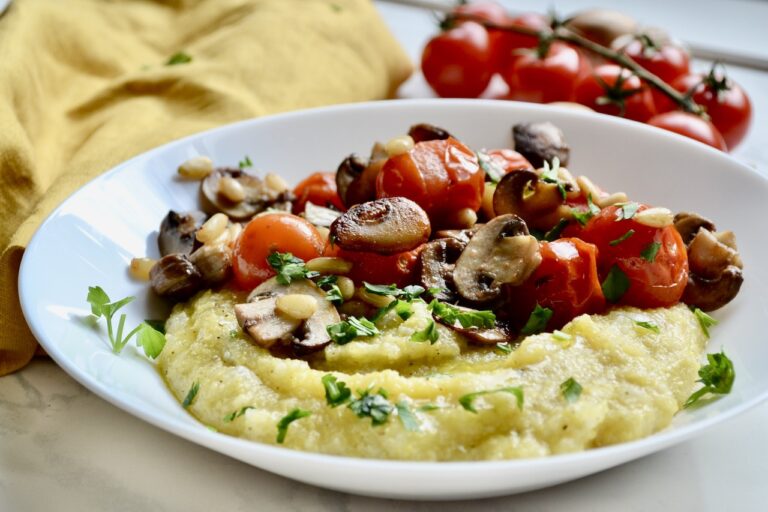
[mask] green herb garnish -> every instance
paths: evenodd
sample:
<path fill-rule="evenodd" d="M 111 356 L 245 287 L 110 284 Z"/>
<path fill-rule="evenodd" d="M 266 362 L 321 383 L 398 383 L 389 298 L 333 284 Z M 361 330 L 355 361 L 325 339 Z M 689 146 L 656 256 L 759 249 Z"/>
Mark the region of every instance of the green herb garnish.
<path fill-rule="evenodd" d="M 626 275 L 615 263 L 611 268 L 606 278 L 602 284 L 602 290 L 605 297 L 609 302 L 614 303 L 618 301 L 626 292 L 629 288 L 630 282 Z"/>
<path fill-rule="evenodd" d="M 442 407 L 438 405 L 434 404 L 426 404 L 419 407 L 418 410 L 424 412 L 428 412 L 441 409 Z"/>
<path fill-rule="evenodd" d="M 496 319 L 495 314 L 489 310 L 462 310 L 451 305 L 434 300 L 429 304 L 429 308 L 433 315 L 443 320 L 449 324 L 454 324 L 457 320 L 463 328 L 475 327 L 482 328 L 494 328 Z"/>
<path fill-rule="evenodd" d="M 252 406 L 245 406 L 240 409 L 233 412 L 223 418 L 223 421 L 227 423 L 231 422 L 240 417 L 244 415 L 247 410 L 256 408 Z"/>
<path fill-rule="evenodd" d="M 348 406 L 359 418 L 370 417 L 373 426 L 377 426 L 386 423 L 394 408 L 391 403 L 387 400 L 386 393 L 382 388 L 377 394 L 370 394 L 370 390 L 359 391 L 359 397 L 351 401 Z"/>
<path fill-rule="evenodd" d="M 554 157 L 551 165 L 546 161 L 543 162 L 543 171 L 539 177 L 546 183 L 556 184 L 564 202 L 566 198 L 566 192 L 565 185 L 559 177 L 560 162 L 558 157 Z"/>
<path fill-rule="evenodd" d="M 592 200 L 592 196 L 590 192 L 587 198 L 587 211 L 578 211 L 572 209 L 572 213 L 574 217 L 582 226 L 586 225 L 589 220 L 596 215 L 600 213 L 600 208 L 595 205 Z"/>
<path fill-rule="evenodd" d="M 411 336 L 409 340 L 416 342 L 424 342 L 428 341 L 432 344 L 436 343 L 439 337 L 439 334 L 436 327 L 434 320 L 430 319 L 428 325 L 423 330 L 414 332 Z"/>
<path fill-rule="evenodd" d="M 328 405 L 334 408 L 348 401 L 351 397 L 351 390 L 347 388 L 345 383 L 341 381 L 337 381 L 336 377 L 331 374 L 327 374 L 322 377 L 321 381 L 325 389 L 325 396 Z"/>
<path fill-rule="evenodd" d="M 640 254 L 646 261 L 650 262 L 654 262 L 655 259 L 658 252 L 661 247 L 661 244 L 657 242 L 650 243 L 642 250 Z"/>
<path fill-rule="evenodd" d="M 517 400 L 517 405 L 519 409 L 523 409 L 524 397 L 522 387 L 505 387 L 492 390 L 487 390 L 470 393 L 459 398 L 459 402 L 465 410 L 475 413 L 477 413 L 477 411 L 474 407 L 473 403 L 476 398 L 480 396 L 500 392 L 513 394 Z"/>
<path fill-rule="evenodd" d="M 164 320 L 152 319 L 145 319 L 144 322 L 157 331 L 163 334 L 165 334 L 165 322 Z"/>
<path fill-rule="evenodd" d="M 706 338 L 710 337 L 709 327 L 716 326 L 719 322 L 714 318 L 697 307 L 693 308 L 693 312 L 699 322 L 702 329 L 705 334 Z"/>
<path fill-rule="evenodd" d="M 189 407 L 192 403 L 197 395 L 198 394 L 200 385 L 198 381 L 195 381 L 191 386 L 189 390 L 182 403 L 182 407 L 185 409 Z"/>
<path fill-rule="evenodd" d="M 639 321 L 635 320 L 634 323 L 638 326 L 645 329 L 649 330 L 657 334 L 660 334 L 660 328 L 656 324 L 646 321 Z"/>
<path fill-rule="evenodd" d="M 276 281 L 283 285 L 288 285 L 294 280 L 310 278 L 319 276 L 318 272 L 311 271 L 307 270 L 303 260 L 294 256 L 290 253 L 285 253 L 273 252 L 267 258 L 268 264 L 277 272 Z"/>
<path fill-rule="evenodd" d="M 277 425 L 277 437 L 276 439 L 277 443 L 282 444 L 285 439 L 289 425 L 296 420 L 310 416 L 311 412 L 297 408 L 294 409 L 280 420 Z"/>
<path fill-rule="evenodd" d="M 416 285 L 410 285 L 400 290 L 395 284 L 385 285 L 377 285 L 364 282 L 364 287 L 368 292 L 373 294 L 401 298 L 406 301 L 412 301 L 426 291 L 423 287 Z"/>
<path fill-rule="evenodd" d="M 617 211 L 617 221 L 626 220 L 633 218 L 637 211 L 640 205 L 634 202 L 622 203 Z"/>
<path fill-rule="evenodd" d="M 627 230 L 622 236 L 616 239 L 609 242 L 610 247 L 611 246 L 615 246 L 626 240 L 635 234 L 635 231 L 632 229 Z"/>
<path fill-rule="evenodd" d="M 543 240 L 546 241 L 551 242 L 559 238 L 564 228 L 567 227 L 570 222 L 569 219 L 561 218 L 555 226 L 543 235 Z"/>
<path fill-rule="evenodd" d="M 170 66 L 188 63 L 192 61 L 192 57 L 188 54 L 182 51 L 181 51 L 172 55 L 166 62 L 166 66 Z"/>
<path fill-rule="evenodd" d="M 243 160 L 242 160 L 238 162 L 238 166 L 241 170 L 242 169 L 253 167 L 253 163 L 248 155 L 246 155 Z"/>
<path fill-rule="evenodd" d="M 396 405 L 398 416 L 405 429 L 410 432 L 418 432 L 420 429 L 420 424 L 418 419 L 414 413 L 410 409 L 408 404 L 404 401 L 399 401 Z"/>
<path fill-rule="evenodd" d="M 735 372 L 732 361 L 722 352 L 707 354 L 708 364 L 701 367 L 698 373 L 700 378 L 698 382 L 701 382 L 704 386 L 692 394 L 686 401 L 683 406 L 685 408 L 689 407 L 695 403 L 703 396 L 707 394 L 727 394 L 731 391 L 733 383 L 735 379 Z"/>
<path fill-rule="evenodd" d="M 499 182 L 502 177 L 506 174 L 503 168 L 489 155 L 483 151 L 478 151 L 476 153 L 480 168 L 485 172 L 485 176 L 494 184 Z"/>
<path fill-rule="evenodd" d="M 329 290 L 327 290 L 325 297 L 328 301 L 336 305 L 341 305 L 344 301 L 343 295 L 340 289 L 337 284 L 331 284 Z"/>
<path fill-rule="evenodd" d="M 351 316 L 345 321 L 330 325 L 326 327 L 328 333 L 333 341 L 340 345 L 346 344 L 358 337 L 363 336 L 373 336 L 379 333 L 378 328 L 369 320 L 365 318 L 359 318 Z"/>
<path fill-rule="evenodd" d="M 567 402 L 572 403 L 576 401 L 580 396 L 583 388 L 580 384 L 571 377 L 565 381 L 560 385 L 560 389 L 563 396 Z"/>
<path fill-rule="evenodd" d="M 507 354 L 511 353 L 513 350 L 510 343 L 508 342 L 497 342 L 495 345 L 495 349 L 502 353 Z"/>
<path fill-rule="evenodd" d="M 521 330 L 521 334 L 526 335 L 530 335 L 539 333 L 545 330 L 547 324 L 553 315 L 553 311 L 549 308 L 543 308 L 537 303 L 535 308 L 530 315 L 529 318 L 524 326 Z"/>

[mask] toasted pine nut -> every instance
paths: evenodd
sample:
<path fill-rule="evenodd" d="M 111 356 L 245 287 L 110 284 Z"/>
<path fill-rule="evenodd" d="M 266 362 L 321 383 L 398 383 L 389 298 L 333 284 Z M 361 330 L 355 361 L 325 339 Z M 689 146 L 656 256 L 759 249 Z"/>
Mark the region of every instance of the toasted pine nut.
<path fill-rule="evenodd" d="M 643 225 L 656 228 L 663 228 L 673 224 L 673 214 L 669 209 L 661 207 L 654 207 L 634 213 L 634 220 Z"/>
<path fill-rule="evenodd" d="M 354 282 L 349 278 L 345 276 L 339 276 L 336 283 L 340 290 L 344 300 L 348 300 L 354 296 L 355 290 Z"/>
<path fill-rule="evenodd" d="M 336 257 L 317 257 L 307 262 L 306 265 L 307 270 L 314 271 L 326 274 L 346 274 L 351 271 L 353 264 L 347 260 Z"/>
<path fill-rule="evenodd" d="M 130 263 L 129 270 L 131 276 L 135 279 L 143 281 L 148 281 L 150 278 L 149 274 L 151 269 L 157 261 L 151 258 L 141 257 L 143 258 L 133 258 Z"/>
<path fill-rule="evenodd" d="M 286 180 L 280 176 L 274 173 L 267 173 L 264 178 L 264 184 L 269 188 L 274 191 L 280 193 L 289 190 L 290 186 Z"/>
<path fill-rule="evenodd" d="M 386 143 L 385 148 L 386 152 L 389 157 L 395 156 L 406 153 L 413 149 L 415 144 L 411 136 L 407 135 L 397 137 L 390 140 Z"/>
<path fill-rule="evenodd" d="M 330 232 L 329 228 L 328 228 L 321 226 L 316 226 L 316 228 L 318 232 L 325 242 L 329 241 Z"/>
<path fill-rule="evenodd" d="M 357 288 L 357 297 L 363 301 L 374 306 L 379 308 L 387 306 L 392 300 L 396 300 L 391 296 L 379 295 L 368 292 L 364 287 Z"/>
<path fill-rule="evenodd" d="M 495 213 L 493 207 L 493 197 L 496 189 L 496 185 L 492 183 L 485 183 L 484 191 L 482 201 L 481 210 L 487 219 L 491 219 L 495 217 Z"/>
<path fill-rule="evenodd" d="M 593 202 L 600 198 L 600 192 L 594 184 L 588 177 L 584 176 L 579 176 L 576 178 L 576 182 L 584 197 L 587 198 L 591 198 Z"/>
<path fill-rule="evenodd" d="M 217 213 L 207 220 L 197 232 L 196 235 L 197 240 L 204 244 L 214 241 L 223 233 L 227 226 L 229 220 L 226 214 L 222 213 Z"/>
<path fill-rule="evenodd" d="M 598 207 L 603 208 L 617 204 L 627 202 L 628 198 L 626 194 L 622 192 L 617 192 L 608 196 L 602 197 L 593 197 L 593 201 Z"/>
<path fill-rule="evenodd" d="M 477 214 L 473 209 L 469 208 L 463 208 L 455 213 L 455 220 L 453 226 L 460 229 L 471 228 L 477 221 Z"/>
<path fill-rule="evenodd" d="M 275 305 L 277 311 L 298 320 L 304 320 L 309 318 L 317 311 L 318 307 L 316 299 L 310 295 L 302 294 L 288 294 L 277 297 Z"/>
<path fill-rule="evenodd" d="M 189 159 L 181 164 L 178 168 L 178 174 L 184 178 L 200 180 L 209 175 L 213 170 L 213 162 L 208 156 L 198 156 Z"/>
<path fill-rule="evenodd" d="M 224 176 L 219 181 L 219 188 L 218 193 L 233 203 L 240 203 L 246 198 L 245 190 L 238 180 L 229 176 Z"/>

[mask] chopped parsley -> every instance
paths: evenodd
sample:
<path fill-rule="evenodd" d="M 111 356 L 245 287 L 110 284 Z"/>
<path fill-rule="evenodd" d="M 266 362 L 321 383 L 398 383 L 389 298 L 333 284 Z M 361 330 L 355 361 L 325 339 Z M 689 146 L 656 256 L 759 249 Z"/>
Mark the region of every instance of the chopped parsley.
<path fill-rule="evenodd" d="M 686 401 L 682 407 L 687 408 L 694 404 L 702 397 L 707 394 L 727 394 L 731 391 L 733 383 L 735 379 L 735 371 L 732 362 L 721 349 L 721 353 L 715 353 L 707 354 L 708 363 L 700 368 L 698 373 L 700 378 L 698 382 L 702 383 L 703 387 L 693 393 Z"/>
<path fill-rule="evenodd" d="M 242 169 L 253 167 L 253 163 L 248 155 L 246 155 L 243 160 L 242 160 L 238 162 L 238 166 L 241 170 Z"/>
<path fill-rule="evenodd" d="M 327 374 L 322 377 L 321 381 L 324 387 L 326 400 L 327 404 L 334 408 L 347 402 L 351 397 L 351 391 L 344 382 L 338 381 L 334 375 L 330 374 Z"/>
<path fill-rule="evenodd" d="M 503 168 L 489 155 L 483 151 L 478 151 L 476 153 L 480 168 L 485 172 L 486 178 L 493 183 L 498 183 L 505 174 L 506 174 Z"/>
<path fill-rule="evenodd" d="M 340 345 L 346 344 L 360 336 L 364 337 L 377 335 L 379 332 L 378 328 L 369 320 L 365 318 L 359 318 L 352 316 L 345 321 L 329 325 L 326 328 L 329 335 L 334 342 Z"/>
<path fill-rule="evenodd" d="M 609 242 L 610 247 L 611 246 L 615 246 L 626 240 L 635 234 L 635 231 L 632 229 L 627 230 L 622 236 L 616 239 Z"/>
<path fill-rule="evenodd" d="M 191 56 L 183 51 L 179 51 L 171 56 L 166 62 L 166 66 L 170 66 L 188 63 L 193 60 Z"/>
<path fill-rule="evenodd" d="M 165 326 L 165 321 L 156 319 L 145 319 L 144 322 L 160 333 L 164 334 L 166 333 Z"/>
<path fill-rule="evenodd" d="M 359 397 L 351 401 L 348 406 L 359 418 L 371 417 L 372 426 L 378 426 L 386 423 L 394 408 L 387 398 L 387 393 L 381 388 L 377 394 L 371 394 L 369 389 L 359 393 Z"/>
<path fill-rule="evenodd" d="M 640 205 L 634 202 L 622 203 L 616 213 L 617 217 L 616 221 L 627 220 L 632 219 L 637 212 Z"/>
<path fill-rule="evenodd" d="M 439 337 L 439 334 L 436 327 L 434 320 L 430 319 L 428 325 L 423 330 L 414 332 L 411 336 L 409 340 L 416 342 L 424 342 L 428 341 L 432 344 L 436 343 Z"/>
<path fill-rule="evenodd" d="M 256 408 L 252 406 L 245 406 L 240 409 L 233 412 L 223 418 L 223 421 L 227 423 L 231 422 L 240 417 L 244 415 L 247 410 Z"/>
<path fill-rule="evenodd" d="M 522 410 L 524 401 L 523 391 L 522 387 L 506 387 L 490 390 L 485 390 L 466 394 L 459 398 L 460 405 L 466 410 L 477 414 L 477 411 L 474 407 L 473 403 L 476 398 L 484 395 L 503 392 L 513 394 L 516 398 L 518 408 Z"/>
<path fill-rule="evenodd" d="M 556 240 L 559 238 L 564 228 L 567 227 L 570 222 L 569 219 L 561 218 L 555 226 L 543 235 L 543 240 L 549 242 Z"/>
<path fill-rule="evenodd" d="M 395 406 L 400 420 L 406 430 L 410 432 L 418 432 L 420 428 L 419 420 L 409 407 L 406 401 L 400 401 Z"/>
<path fill-rule="evenodd" d="M 402 289 L 399 289 L 395 284 L 385 285 L 377 285 L 364 282 L 363 284 L 366 291 L 373 294 L 401 298 L 406 301 L 411 301 L 413 300 L 425 292 L 424 288 L 418 285 L 409 285 Z"/>
<path fill-rule="evenodd" d="M 312 412 L 296 408 L 291 411 L 278 422 L 277 427 L 277 437 L 276 439 L 277 443 L 282 444 L 285 439 L 289 425 L 296 420 L 310 416 Z"/>
<path fill-rule="evenodd" d="M 316 280 L 316 285 L 321 288 L 323 288 L 337 283 L 338 279 L 336 275 L 325 275 Z"/>
<path fill-rule="evenodd" d="M 592 200 L 592 196 L 590 193 L 587 198 L 587 210 L 583 211 L 576 210 L 572 209 L 572 214 L 575 219 L 584 227 L 590 219 L 594 216 L 600 213 L 600 208 L 595 205 Z"/>
<path fill-rule="evenodd" d="M 277 272 L 276 281 L 283 285 L 288 285 L 294 280 L 310 278 L 319 276 L 319 272 L 309 271 L 306 267 L 304 261 L 290 253 L 285 253 L 273 252 L 267 258 L 268 264 Z"/>
<path fill-rule="evenodd" d="M 229 337 L 232 339 L 234 339 L 238 337 L 239 333 L 240 332 L 236 329 L 231 329 L 229 332 Z"/>
<path fill-rule="evenodd" d="M 615 263 L 611 268 L 602 285 L 602 290 L 606 300 L 612 303 L 616 303 L 626 292 L 629 288 L 630 282 L 626 275 Z"/>
<path fill-rule="evenodd" d="M 521 330 L 521 334 L 526 335 L 530 335 L 539 333 L 545 330 L 547 324 L 553 315 L 553 311 L 549 308 L 543 308 L 537 303 L 535 308 L 530 315 L 529 318 L 524 326 Z"/>
<path fill-rule="evenodd" d="M 660 334 L 660 328 L 655 324 L 651 322 L 645 321 L 639 321 L 635 320 L 634 323 L 638 326 L 653 332 L 656 334 Z"/>
<path fill-rule="evenodd" d="M 480 328 L 494 328 L 496 319 L 495 314 L 489 310 L 463 310 L 448 304 L 434 300 L 429 304 L 429 308 L 433 315 L 452 325 L 457 321 L 465 328 L 475 327 Z"/>
<path fill-rule="evenodd" d="M 657 254 L 660 248 L 661 248 L 661 244 L 657 242 L 651 242 L 642 250 L 640 254 L 646 261 L 650 262 L 654 262 Z"/>
<path fill-rule="evenodd" d="M 693 312 L 697 319 L 706 337 L 709 338 L 710 334 L 709 327 L 716 326 L 719 322 L 714 318 L 697 307 L 693 308 Z"/>
<path fill-rule="evenodd" d="M 575 380 L 572 377 L 560 384 L 560 390 L 563 396 L 568 403 L 572 403 L 576 401 L 580 396 L 583 389 L 581 385 Z"/>
<path fill-rule="evenodd" d="M 185 409 L 189 407 L 192 403 L 196 397 L 199 391 L 200 386 L 199 381 L 195 381 L 191 386 L 189 390 L 182 403 L 182 407 Z"/>
<path fill-rule="evenodd" d="M 438 405 L 434 404 L 426 404 L 419 407 L 418 410 L 424 412 L 430 412 L 432 411 L 441 409 L 442 407 Z"/>
<path fill-rule="evenodd" d="M 555 184 L 557 187 L 564 202 L 566 198 L 566 191 L 564 182 L 559 177 L 560 162 L 558 157 L 554 157 L 551 165 L 546 161 L 543 162 L 543 171 L 539 177 L 546 183 Z"/>
<path fill-rule="evenodd" d="M 497 342 L 495 345 L 495 349 L 500 352 L 506 354 L 510 354 L 513 350 L 511 344 L 508 342 Z"/>
<path fill-rule="evenodd" d="M 330 302 L 336 305 L 341 305 L 344 301 L 343 295 L 338 285 L 332 284 L 326 293 L 325 298 Z"/>

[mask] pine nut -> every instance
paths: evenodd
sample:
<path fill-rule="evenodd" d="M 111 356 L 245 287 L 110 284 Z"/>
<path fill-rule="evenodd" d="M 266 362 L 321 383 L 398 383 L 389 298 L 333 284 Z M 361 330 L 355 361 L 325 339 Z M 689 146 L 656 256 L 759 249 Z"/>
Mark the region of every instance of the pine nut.
<path fill-rule="evenodd" d="M 204 244 L 214 241 L 223 233 L 227 226 L 229 220 L 226 214 L 222 213 L 217 213 L 207 220 L 197 232 L 196 235 L 197 240 Z"/>
<path fill-rule="evenodd" d="M 604 197 L 593 197 L 593 201 L 598 207 L 603 208 L 621 203 L 627 202 L 628 198 L 626 194 L 622 192 L 618 192 Z"/>
<path fill-rule="evenodd" d="M 185 178 L 197 180 L 201 180 L 210 174 L 213 170 L 213 162 L 208 156 L 198 156 L 187 160 L 178 167 L 178 174 Z"/>
<path fill-rule="evenodd" d="M 345 276 L 339 276 L 336 283 L 340 290 L 344 300 L 349 300 L 354 296 L 355 290 L 354 282 L 349 278 Z"/>
<path fill-rule="evenodd" d="M 669 209 L 661 207 L 655 207 L 636 212 L 633 218 L 640 224 L 650 227 L 657 228 L 663 228 L 673 224 L 673 214 Z"/>
<path fill-rule="evenodd" d="M 297 320 L 304 320 L 309 318 L 317 311 L 318 307 L 316 299 L 310 295 L 302 294 L 289 294 L 280 296 L 276 300 L 276 309 L 277 311 Z"/>
<path fill-rule="evenodd" d="M 387 306 L 392 300 L 396 300 L 391 296 L 379 295 L 368 292 L 365 288 L 361 287 L 357 289 L 357 297 L 363 301 L 374 306 L 379 308 Z"/>
<path fill-rule="evenodd" d="M 482 212 L 487 219 L 491 219 L 495 217 L 495 213 L 493 207 L 493 197 L 496 189 L 496 185 L 492 183 L 486 183 L 484 187 L 481 209 Z"/>
<path fill-rule="evenodd" d="M 219 181 L 219 188 L 218 193 L 233 203 L 240 203 L 246 198 L 245 190 L 238 180 L 229 176 L 224 176 Z"/>
<path fill-rule="evenodd" d="M 305 266 L 306 266 L 307 270 L 319 272 L 325 274 L 346 274 L 351 271 L 353 264 L 350 262 L 341 258 L 335 257 L 319 257 L 308 261 Z"/>
<path fill-rule="evenodd" d="M 455 221 L 453 225 L 455 227 L 461 229 L 471 228 L 477 221 L 477 214 L 473 209 L 469 208 L 464 208 L 455 213 Z"/>
<path fill-rule="evenodd" d="M 579 188 L 582 192 L 583 197 L 587 198 L 591 198 L 593 202 L 600 197 L 600 192 L 594 184 L 588 177 L 584 176 L 579 176 L 576 178 L 576 182 Z"/>
<path fill-rule="evenodd" d="M 264 182 L 267 187 L 274 191 L 279 193 L 284 192 L 290 189 L 290 186 L 286 180 L 280 176 L 274 173 L 267 173 L 264 178 Z"/>
<path fill-rule="evenodd" d="M 318 232 L 325 242 L 329 241 L 330 232 L 329 228 L 328 228 L 321 226 L 316 226 L 316 228 Z"/>
<path fill-rule="evenodd" d="M 391 157 L 406 153 L 413 149 L 415 144 L 413 138 L 408 135 L 397 137 L 390 140 L 386 143 L 385 148 L 388 157 Z"/>
<path fill-rule="evenodd" d="M 134 258 L 131 260 L 129 268 L 130 274 L 133 278 L 142 281 L 149 281 L 150 277 L 149 274 L 152 267 L 156 264 L 156 260 L 149 258 L 144 257 L 140 258 Z"/>

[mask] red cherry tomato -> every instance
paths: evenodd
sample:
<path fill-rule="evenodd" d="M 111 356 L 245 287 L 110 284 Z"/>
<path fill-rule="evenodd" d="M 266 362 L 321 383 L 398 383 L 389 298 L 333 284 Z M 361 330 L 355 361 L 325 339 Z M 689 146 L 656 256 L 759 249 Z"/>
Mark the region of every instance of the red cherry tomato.
<path fill-rule="evenodd" d="M 332 207 L 342 211 L 346 210 L 337 192 L 337 188 L 335 178 L 335 173 L 331 172 L 316 172 L 300 182 L 294 189 L 293 193 L 296 197 L 293 207 L 293 213 L 298 214 L 303 213 L 307 202 L 311 202 L 316 205 L 326 207 Z"/>
<path fill-rule="evenodd" d="M 595 67 L 593 73 L 583 77 L 579 80 L 575 88 L 575 101 L 601 113 L 625 117 L 629 119 L 645 122 L 655 114 L 655 109 L 651 93 L 642 83 L 639 78 L 627 70 L 611 63 Z"/>
<path fill-rule="evenodd" d="M 512 306 L 520 312 L 515 324 L 524 325 L 536 304 L 552 310 L 554 314 L 547 325 L 547 331 L 561 327 L 576 316 L 587 313 L 600 313 L 605 307 L 605 301 L 598 276 L 596 247 L 577 238 L 563 238 L 550 242 L 540 242 L 542 262 L 529 278 L 520 286 L 510 288 L 510 298 Z"/>
<path fill-rule="evenodd" d="M 351 251 L 341 249 L 337 252 L 337 256 L 351 262 L 353 266 L 351 272 L 347 275 L 359 286 L 363 281 L 375 284 L 395 284 L 400 288 L 418 282 L 418 275 L 417 270 L 419 258 L 423 245 L 410 251 L 388 255 L 383 255 L 371 252 Z"/>
<path fill-rule="evenodd" d="M 680 77 L 672 83 L 673 88 L 686 93 L 692 90 L 692 99 L 698 104 L 705 107 L 712 123 L 722 135 L 729 149 L 735 148 L 745 136 L 749 128 L 752 116 L 752 107 L 748 96 L 740 86 L 721 74 L 717 74 L 714 70 L 708 74 L 690 74 Z"/>
<path fill-rule="evenodd" d="M 639 35 L 621 49 L 625 54 L 648 71 L 656 75 L 664 81 L 670 83 L 679 77 L 689 72 L 689 56 L 685 49 L 671 43 L 657 43 L 647 36 Z"/>
<path fill-rule="evenodd" d="M 605 208 L 588 222 L 580 235 L 583 239 L 596 245 L 599 252 L 598 266 L 601 277 L 604 281 L 614 265 L 625 275 L 629 282 L 628 288 L 618 299 L 618 303 L 643 308 L 668 307 L 679 302 L 688 280 L 688 262 L 686 249 L 681 237 L 672 225 L 661 228 L 651 227 L 640 223 L 633 217 L 626 220 L 623 207 L 618 205 Z M 637 213 L 649 208 L 644 205 L 640 205 Z"/>
<path fill-rule="evenodd" d="M 233 268 L 236 283 L 243 289 L 251 289 L 276 274 L 267 261 L 267 257 L 274 252 L 289 253 L 306 261 L 322 255 L 325 242 L 314 226 L 303 218 L 287 213 L 270 213 L 257 216 L 247 224 L 235 242 L 233 253 Z"/>
<path fill-rule="evenodd" d="M 552 43 L 544 57 L 539 57 L 538 50 L 531 50 L 512 59 L 509 65 L 502 74 L 510 89 L 510 97 L 516 100 L 543 103 L 548 103 L 556 101 L 570 101 L 573 96 L 574 87 L 579 75 L 581 64 L 579 54 L 572 47 L 559 43 Z"/>
<path fill-rule="evenodd" d="M 435 140 L 417 143 L 410 152 L 388 158 L 378 175 L 376 184 L 377 198 L 390 197 L 406 197 L 420 205 L 430 217 L 433 227 L 449 227 L 451 215 L 459 210 L 467 208 L 477 211 L 481 205 L 484 188 L 484 173 L 480 167 L 475 153 L 456 139 L 451 137 L 444 140 Z"/>
<path fill-rule="evenodd" d="M 477 97 L 486 89 L 493 73 L 493 56 L 488 32 L 483 26 L 475 22 L 467 21 L 438 35 L 430 40 L 423 51 L 421 65 L 425 79 L 438 95 L 444 97 Z"/>
<path fill-rule="evenodd" d="M 670 111 L 652 117 L 648 122 L 649 125 L 655 126 L 693 139 L 716 148 L 727 153 L 728 147 L 723 137 L 712 123 L 696 115 L 680 111 Z"/>
<path fill-rule="evenodd" d="M 538 44 L 538 37 L 515 33 L 510 31 L 505 31 L 500 41 L 500 48 L 501 58 L 499 72 L 502 72 L 510 66 L 512 60 L 519 56 L 519 49 L 535 48 Z M 548 17 L 538 13 L 525 13 L 508 21 L 510 25 L 537 31 L 542 32 L 550 29 L 550 20 Z"/>
<path fill-rule="evenodd" d="M 458 16 L 467 16 L 469 20 L 484 21 L 503 26 L 510 22 L 506 9 L 497 3 L 493 2 L 481 1 L 460 5 L 455 8 L 453 13 Z M 502 63 L 505 48 L 504 44 L 505 32 L 488 28 L 489 39 L 492 55 L 492 67 L 494 71 L 499 71 Z"/>
<path fill-rule="evenodd" d="M 515 170 L 526 169 L 531 169 L 533 168 L 529 161 L 521 154 L 511 149 L 495 149 L 486 152 L 486 154 L 502 169 L 505 174 Z"/>

